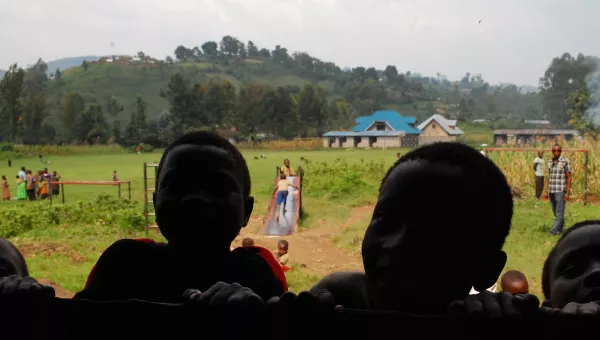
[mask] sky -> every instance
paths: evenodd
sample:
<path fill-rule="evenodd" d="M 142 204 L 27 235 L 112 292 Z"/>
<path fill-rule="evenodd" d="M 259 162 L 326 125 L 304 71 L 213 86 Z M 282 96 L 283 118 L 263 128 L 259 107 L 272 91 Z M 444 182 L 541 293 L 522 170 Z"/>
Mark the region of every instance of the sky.
<path fill-rule="evenodd" d="M 134 54 L 140 51 L 159 59 L 172 55 L 177 45 L 198 46 L 208 40 L 219 41 L 223 35 L 231 35 L 246 43 L 250 39 L 260 48 L 272 49 L 279 44 L 291 51 L 301 51 L 325 61 L 331 61 L 342 67 L 371 66 L 381 69 L 393 64 L 402 72 L 409 71 L 431 76 L 441 73 L 454 81 L 467 73 L 480 74 L 491 83 L 511 83 L 536 86 L 552 59 L 566 52 L 600 55 L 599 28 L 596 18 L 600 10 L 600 1 L 594 0 L 371 0 L 85 0 L 0 0 L 0 69 L 6 69 L 14 62 L 25 65 L 34 63 L 40 57 L 46 61 L 62 58 L 89 55 Z"/>

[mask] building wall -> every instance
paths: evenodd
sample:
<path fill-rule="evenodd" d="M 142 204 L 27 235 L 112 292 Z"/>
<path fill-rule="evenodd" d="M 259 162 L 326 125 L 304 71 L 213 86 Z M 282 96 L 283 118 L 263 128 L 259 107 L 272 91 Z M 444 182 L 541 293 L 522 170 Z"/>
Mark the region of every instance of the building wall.
<path fill-rule="evenodd" d="M 439 123 L 434 120 L 432 120 L 422 131 L 424 132 L 420 135 L 423 136 L 429 136 L 446 137 L 450 135 L 439 125 Z"/>
<path fill-rule="evenodd" d="M 385 124 L 385 130 L 378 130 L 376 129 L 377 125 L 378 124 L 374 124 L 368 128 L 367 131 L 393 131 L 393 129 L 388 125 L 390 124 Z"/>
<path fill-rule="evenodd" d="M 526 135 L 522 134 L 516 135 L 504 135 L 494 135 L 494 143 L 497 145 L 528 145 L 535 144 L 539 142 L 544 143 L 552 143 L 556 142 L 560 137 L 556 135 Z M 562 135 L 567 140 L 571 140 L 574 136 L 570 134 L 568 135 Z"/>
<path fill-rule="evenodd" d="M 423 135 L 419 136 L 419 145 L 424 145 L 431 144 L 437 142 L 453 142 L 457 140 L 457 136 L 430 136 Z"/>
<path fill-rule="evenodd" d="M 362 137 L 355 147 L 355 142 L 354 137 L 346 137 L 346 141 L 340 144 L 340 137 L 335 137 L 335 140 L 332 137 L 331 148 L 365 148 L 370 147 L 377 148 L 388 147 L 392 147 L 396 148 L 401 146 L 400 137 L 377 137 L 376 141 L 371 146 L 369 137 Z M 323 137 L 323 145 L 325 148 L 329 148 L 330 138 L 328 137 Z"/>

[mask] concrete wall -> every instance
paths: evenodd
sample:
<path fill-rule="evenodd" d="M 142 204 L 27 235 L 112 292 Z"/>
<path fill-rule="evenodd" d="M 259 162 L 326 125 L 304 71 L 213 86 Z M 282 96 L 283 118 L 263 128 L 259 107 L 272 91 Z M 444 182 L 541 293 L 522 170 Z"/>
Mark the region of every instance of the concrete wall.
<path fill-rule="evenodd" d="M 457 140 L 457 136 L 428 136 L 420 135 L 419 138 L 419 145 L 424 145 L 433 143 L 438 142 L 453 142 Z"/>
<path fill-rule="evenodd" d="M 430 136 L 445 137 L 450 135 L 434 120 L 432 120 L 422 131 L 424 132 L 420 135 L 423 136 L 428 137 Z"/>
<path fill-rule="evenodd" d="M 354 137 L 346 137 L 346 141 L 340 145 L 340 138 L 336 137 L 334 142 L 332 138 L 331 148 L 363 148 L 372 147 L 376 148 L 389 147 L 400 147 L 400 137 L 377 137 L 376 142 L 370 145 L 370 137 L 362 137 L 359 143 L 355 147 L 355 141 Z M 323 141 L 323 145 L 325 148 L 329 148 L 330 138 L 324 136 Z"/>

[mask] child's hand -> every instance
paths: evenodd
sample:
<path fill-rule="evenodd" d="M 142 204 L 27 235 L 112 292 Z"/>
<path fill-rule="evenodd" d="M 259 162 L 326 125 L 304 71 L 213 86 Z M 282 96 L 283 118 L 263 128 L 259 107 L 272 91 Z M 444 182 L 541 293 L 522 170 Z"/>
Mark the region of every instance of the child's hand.
<path fill-rule="evenodd" d="M 205 293 L 195 289 L 189 289 L 184 292 L 184 300 L 197 304 L 212 308 L 227 309 L 247 309 L 256 311 L 264 308 L 264 302 L 260 297 L 251 290 L 236 283 L 232 284 L 228 284 L 223 282 L 218 282 L 207 290 Z"/>
<path fill-rule="evenodd" d="M 0 278 L 0 300 L 13 299 L 17 300 L 28 299 L 46 299 L 55 297 L 55 293 L 54 288 L 39 283 L 31 277 L 23 277 L 12 275 L 11 276 Z"/>
<path fill-rule="evenodd" d="M 504 292 L 500 293 L 492 293 L 487 291 L 483 291 L 478 294 L 470 295 L 465 299 L 452 302 L 448 308 L 448 314 L 455 317 L 473 316 L 477 317 L 486 318 L 517 317 L 531 314 L 539 310 L 539 300 L 535 295 L 527 294 L 512 295 Z"/>
<path fill-rule="evenodd" d="M 559 308 L 555 308 L 541 307 L 541 311 L 545 314 L 561 315 L 578 316 L 590 316 L 595 317 L 600 316 L 600 306 L 599 302 L 593 302 L 580 304 L 580 303 L 571 302 L 561 309 Z"/>

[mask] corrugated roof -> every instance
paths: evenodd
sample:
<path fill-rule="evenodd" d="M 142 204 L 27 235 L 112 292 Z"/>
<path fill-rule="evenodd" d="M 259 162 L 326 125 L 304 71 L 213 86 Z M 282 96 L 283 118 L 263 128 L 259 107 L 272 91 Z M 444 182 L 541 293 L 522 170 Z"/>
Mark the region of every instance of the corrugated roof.
<path fill-rule="evenodd" d="M 405 131 L 331 131 L 324 134 L 323 137 L 397 137 L 406 135 Z"/>
<path fill-rule="evenodd" d="M 375 122 L 379 121 L 388 123 L 395 131 L 404 131 L 408 134 L 421 134 L 420 130 L 409 125 L 416 123 L 416 118 L 408 116 L 406 117 L 395 111 L 382 110 L 374 112 L 371 116 L 362 116 L 356 119 L 357 125 L 351 130 L 355 132 L 364 131 L 368 128 Z"/>
<path fill-rule="evenodd" d="M 521 135 L 525 134 L 526 135 L 578 135 L 578 131 L 573 129 L 500 129 L 492 131 L 494 135 L 509 134 L 517 135 Z"/>
<path fill-rule="evenodd" d="M 444 117 L 438 114 L 434 114 L 434 115 L 430 117 L 425 121 L 418 126 L 419 129 L 422 130 L 434 119 L 449 135 L 461 135 L 465 133 L 456 126 L 456 120 L 448 120 Z M 454 129 L 453 129 L 449 126 L 454 126 Z"/>

